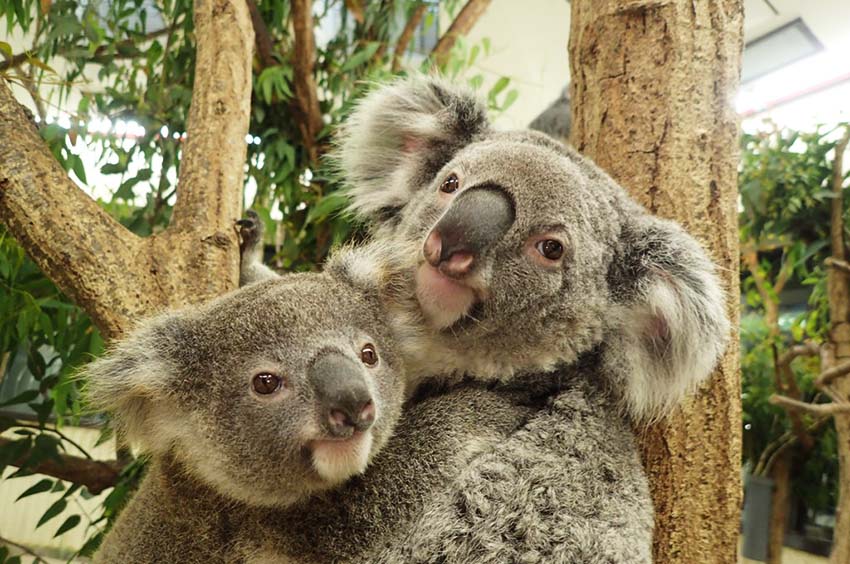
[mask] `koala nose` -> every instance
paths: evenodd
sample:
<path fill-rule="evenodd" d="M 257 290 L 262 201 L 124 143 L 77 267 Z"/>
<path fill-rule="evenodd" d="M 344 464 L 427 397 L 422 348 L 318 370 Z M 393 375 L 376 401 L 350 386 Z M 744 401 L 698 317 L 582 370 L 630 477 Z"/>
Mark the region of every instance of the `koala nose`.
<path fill-rule="evenodd" d="M 504 190 L 497 186 L 486 185 L 467 189 L 456 198 L 428 235 L 424 244 L 423 250 L 426 260 L 432 265 L 448 276 L 458 278 L 470 273 L 477 258 L 495 243 L 502 238 L 514 222 L 515 214 L 513 202 Z"/>
<path fill-rule="evenodd" d="M 374 404 L 362 370 L 356 363 L 340 353 L 328 352 L 316 360 L 309 370 L 308 375 L 317 397 L 322 424 L 333 437 L 348 438 L 356 431 L 365 431 L 374 423 L 376 413 Z"/>

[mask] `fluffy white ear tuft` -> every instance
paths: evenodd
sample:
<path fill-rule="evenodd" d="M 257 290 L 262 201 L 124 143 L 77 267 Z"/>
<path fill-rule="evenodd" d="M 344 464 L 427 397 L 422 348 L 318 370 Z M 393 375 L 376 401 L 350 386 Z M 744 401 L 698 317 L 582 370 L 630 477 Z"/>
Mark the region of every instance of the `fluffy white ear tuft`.
<path fill-rule="evenodd" d="M 150 419 L 155 404 L 167 397 L 167 382 L 174 372 L 173 363 L 168 360 L 168 348 L 175 345 L 169 333 L 174 318 L 173 314 L 166 314 L 147 322 L 115 344 L 101 357 L 88 364 L 81 370 L 80 375 L 85 381 L 85 396 L 90 408 L 111 412 L 115 419 L 115 424 L 125 433 L 128 440 L 139 445 L 145 450 L 157 450 L 159 431 Z"/>
<path fill-rule="evenodd" d="M 730 328 L 725 309 L 725 297 L 715 273 L 715 267 L 698 243 L 675 224 L 648 216 L 623 231 L 621 252 L 609 273 L 614 307 L 610 317 L 610 328 L 603 355 L 605 369 L 621 396 L 625 407 L 636 420 L 645 422 L 665 416 L 702 382 L 709 376 L 728 343 Z"/>
<path fill-rule="evenodd" d="M 489 128 L 485 105 L 470 91 L 436 77 L 412 76 L 378 88 L 363 98 L 357 105 L 341 130 L 334 157 L 335 164 L 347 181 L 352 210 L 359 215 L 374 220 L 381 220 L 404 206 L 419 186 L 418 181 L 429 172 L 433 175 L 447 162 L 458 149 Z"/>

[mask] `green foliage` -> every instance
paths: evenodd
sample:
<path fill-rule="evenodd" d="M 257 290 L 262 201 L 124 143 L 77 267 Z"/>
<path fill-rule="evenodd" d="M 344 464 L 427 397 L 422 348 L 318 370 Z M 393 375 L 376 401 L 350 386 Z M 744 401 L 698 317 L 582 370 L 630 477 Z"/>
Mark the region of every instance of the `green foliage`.
<path fill-rule="evenodd" d="M 145 237 L 167 227 L 173 205 L 192 92 L 195 49 L 191 0 L 8 0 L 0 4 L 0 18 L 6 30 L 31 42 L 22 63 L 0 71 L 0 78 L 25 86 L 31 93 L 39 114 L 41 135 L 60 164 L 84 188 L 98 192 L 101 205 L 131 231 Z M 6 359 L 0 368 L 0 430 L 12 429 L 13 441 L 0 446 L 0 469 L 24 457 L 27 463 L 12 476 L 24 476 L 40 461 L 65 454 L 88 456 L 65 437 L 62 426 L 104 422 L 84 412 L 74 371 L 104 346 L 89 318 L 58 291 L 0 226 L 0 359 Z M 273 50 L 271 61 L 255 57 L 245 202 L 259 212 L 275 245 L 274 265 L 289 270 L 314 269 L 333 246 L 357 235 L 357 226 L 341 212 L 346 202 L 338 179 L 323 157 L 312 163 L 294 116 L 293 38 L 288 0 L 256 2 Z M 316 78 L 324 127 L 314 141 L 321 156 L 330 148 L 332 132 L 345 119 L 353 104 L 375 82 L 390 79 L 394 42 L 417 1 L 366 2 L 364 23 L 356 22 L 341 0 L 320 0 L 314 6 L 317 41 Z M 74 514 L 60 522 L 58 517 L 75 497 L 91 497 L 84 488 L 44 478 L 19 497 L 50 496 L 51 503 L 34 527 L 52 528 L 56 536 L 84 526 L 90 537 L 79 554 L 92 555 L 104 533 L 133 492 L 145 465 L 143 459 L 130 462 L 94 517 Z M 467 72 L 489 55 L 490 43 L 486 39 L 475 45 L 460 38 L 442 71 L 456 79 L 464 72 L 475 89 L 483 86 L 484 75 Z M 486 94 L 492 112 L 505 111 L 518 97 L 507 78 L 498 78 Z M 17 55 L 9 43 L 0 42 L 0 63 Z M 72 100 L 75 106 L 66 119 L 52 123 L 58 107 L 68 109 Z M 410 58 L 423 70 L 433 65 L 426 56 L 414 53 Z M 456 14 L 463 2 L 450 0 L 440 6 L 450 14 Z M 430 9 L 422 27 L 427 31 L 434 27 L 436 10 Z M 97 155 L 96 165 L 83 163 L 83 151 Z M 102 183 L 118 187 L 104 194 Z M 118 123 L 133 131 L 129 135 L 118 129 Z"/>
<path fill-rule="evenodd" d="M 776 359 L 793 345 L 807 341 L 821 343 L 826 340 L 829 326 L 829 310 L 824 262 L 831 252 L 829 235 L 831 206 L 833 201 L 832 174 L 835 144 L 844 127 L 819 128 L 812 132 L 778 130 L 741 136 L 740 196 L 740 234 L 743 254 L 756 253 L 756 267 L 742 261 L 742 290 L 746 304 L 741 323 L 744 460 L 753 468 L 767 459 L 781 436 L 793 430 L 786 411 L 767 402 L 770 395 L 784 392 L 777 389 Z M 835 507 L 838 471 L 834 428 L 826 424 L 815 435 L 815 445 L 810 451 L 794 450 L 794 491 L 805 499 L 810 508 L 823 509 Z M 820 401 L 814 381 L 820 371 L 820 358 L 800 357 L 791 364 L 792 374 L 804 401 Z M 777 312 L 777 326 L 771 331 L 768 313 L 774 307 Z M 812 425 L 813 418 L 802 414 L 803 424 Z M 777 292 L 777 284 L 784 286 L 784 292 Z M 756 282 L 757 275 L 762 281 L 762 289 Z M 845 194 L 845 231 L 847 199 Z"/>

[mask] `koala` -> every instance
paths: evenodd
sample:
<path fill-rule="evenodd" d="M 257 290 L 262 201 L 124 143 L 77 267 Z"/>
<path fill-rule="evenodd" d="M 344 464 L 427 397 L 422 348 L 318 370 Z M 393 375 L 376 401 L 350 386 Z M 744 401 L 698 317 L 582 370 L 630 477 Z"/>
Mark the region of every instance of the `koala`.
<path fill-rule="evenodd" d="M 277 510 L 339 485 L 363 471 L 392 434 L 404 397 L 404 370 L 377 297 L 328 273 L 297 273 L 250 285 L 200 306 L 163 314 L 145 322 L 83 371 L 91 406 L 113 413 L 117 425 L 152 458 L 152 468 L 143 480 L 143 495 L 134 497 L 105 541 L 99 562 L 148 562 L 153 554 L 163 555 L 161 561 L 205 562 L 199 551 L 220 552 L 238 539 L 208 532 L 221 526 L 222 510 L 235 528 L 244 512 Z M 165 515 L 176 509 L 183 518 L 179 540 L 157 532 Z"/>
<path fill-rule="evenodd" d="M 636 420 L 648 420 L 665 414 L 709 375 L 726 346 L 730 327 L 714 265 L 700 245 L 678 225 L 651 215 L 595 164 L 554 139 L 536 131 L 495 131 L 488 122 L 485 105 L 467 90 L 433 77 L 414 76 L 374 90 L 357 105 L 340 134 L 336 162 L 348 185 L 352 210 L 372 224 L 374 251 L 344 254 L 337 262 L 360 261 L 349 269 L 364 280 L 389 268 L 398 271 L 387 301 L 412 384 L 439 373 L 503 381 L 532 372 L 546 372 L 577 361 L 583 354 L 598 350 L 600 372 L 620 399 L 621 406 Z"/>
<path fill-rule="evenodd" d="M 556 139 L 566 142 L 569 138 L 571 127 L 571 119 L 569 89 L 569 83 L 562 91 L 559 97 L 555 100 L 542 112 L 529 123 L 529 129 L 543 132 Z"/>

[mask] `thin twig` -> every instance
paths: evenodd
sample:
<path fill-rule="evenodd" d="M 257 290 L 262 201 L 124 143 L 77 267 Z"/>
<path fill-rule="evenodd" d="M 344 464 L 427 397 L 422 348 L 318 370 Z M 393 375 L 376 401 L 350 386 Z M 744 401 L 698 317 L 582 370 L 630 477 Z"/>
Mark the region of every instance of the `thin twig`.
<path fill-rule="evenodd" d="M 413 37 L 416 30 L 427 11 L 427 4 L 421 3 L 416 6 L 402 31 L 396 43 L 393 53 L 393 59 L 391 68 L 393 73 L 398 72 L 401 68 L 401 62 L 403 56 L 407 50 L 409 44 Z"/>
<path fill-rule="evenodd" d="M 450 52 L 460 36 L 465 36 L 480 18 L 490 4 L 491 0 L 468 0 L 448 29 L 439 40 L 433 49 L 430 55 L 431 58 L 439 67 L 446 63 Z"/>
<path fill-rule="evenodd" d="M 173 26 L 169 26 L 146 34 L 137 39 L 126 39 L 113 44 L 117 50 L 112 56 L 116 59 L 131 58 L 134 55 L 123 55 L 119 52 L 125 48 L 134 46 L 138 44 L 144 43 L 158 37 L 169 33 Z M 0 63 L 0 72 L 17 67 L 35 57 L 35 53 L 42 48 L 40 47 L 16 54 Z M 91 57 L 94 60 L 106 55 L 109 45 L 102 45 L 95 50 Z M 64 52 L 60 51 L 55 54 L 58 56 L 64 56 Z"/>
<path fill-rule="evenodd" d="M 799 440 L 796 434 L 790 431 L 787 431 L 766 446 L 753 470 L 753 474 L 763 476 L 768 475 L 772 468 L 774 462 L 782 453 Z M 820 430 L 832 418 L 827 416 L 819 416 L 811 425 L 807 426 L 806 430 L 808 434 L 812 434 Z"/>
<path fill-rule="evenodd" d="M 117 461 L 103 461 L 91 460 L 71 455 L 59 455 L 59 460 L 48 458 L 28 466 L 29 455 L 25 454 L 8 464 L 20 468 L 25 466 L 27 471 L 54 477 L 71 483 L 84 485 L 93 494 L 97 494 L 117 483 L 122 467 Z M 15 442 L 8 439 L 0 438 L 0 446 L 4 446 Z"/>
<path fill-rule="evenodd" d="M 1 536 L 0 537 L 0 544 L 12 546 L 31 556 L 35 559 L 33 564 L 36 564 L 40 562 L 47 564 L 47 560 L 26 546 Z"/>
<path fill-rule="evenodd" d="M 833 415 L 841 413 L 846 413 L 850 412 L 850 404 L 839 404 L 835 403 L 819 404 L 814 404 L 797 400 L 783 396 L 774 394 L 769 399 L 770 404 L 777 405 L 789 409 L 794 409 L 818 415 Z"/>
<path fill-rule="evenodd" d="M 12 426 L 15 427 L 32 429 L 54 433 L 66 442 L 73 446 L 86 458 L 93 461 L 93 457 L 80 445 L 62 432 L 55 428 L 45 427 L 41 427 L 37 425 L 17 422 Z"/>

